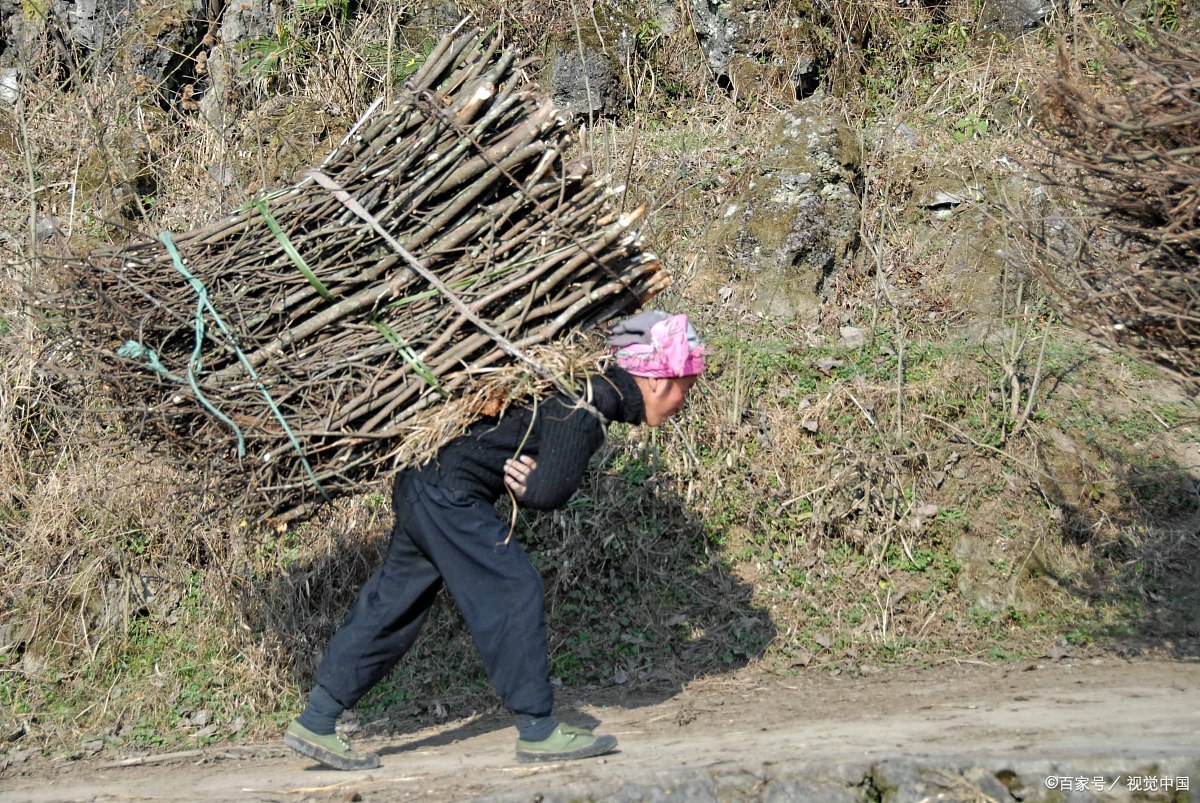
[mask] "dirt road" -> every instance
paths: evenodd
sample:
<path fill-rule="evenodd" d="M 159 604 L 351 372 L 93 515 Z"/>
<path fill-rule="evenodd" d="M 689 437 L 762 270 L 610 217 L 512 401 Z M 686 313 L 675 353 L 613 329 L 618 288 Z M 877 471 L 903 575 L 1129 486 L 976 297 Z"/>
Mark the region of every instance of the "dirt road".
<path fill-rule="evenodd" d="M 852 678 L 819 671 L 784 679 L 752 671 L 696 681 L 674 694 L 641 701 L 607 691 L 561 701 L 562 718 L 582 724 L 596 724 L 621 738 L 621 752 L 596 760 L 531 767 L 514 762 L 511 730 L 502 716 L 478 717 L 366 743 L 384 755 L 381 769 L 360 773 L 329 772 L 275 744 L 212 749 L 173 760 L 139 764 L 113 757 L 48 766 L 32 764 L 0 774 L 0 801 L 202 800 L 206 801 L 615 800 L 885 800 L 1193 800 L 1200 780 L 1200 664 L 1125 660 L 1110 657 L 987 666 L 955 662 L 928 670 L 888 670 Z"/>

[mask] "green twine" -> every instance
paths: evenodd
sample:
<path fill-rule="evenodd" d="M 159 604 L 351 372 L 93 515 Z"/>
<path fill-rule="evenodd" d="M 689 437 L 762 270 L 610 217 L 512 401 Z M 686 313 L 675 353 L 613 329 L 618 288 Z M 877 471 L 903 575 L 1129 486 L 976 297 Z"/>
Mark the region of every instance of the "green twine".
<path fill-rule="evenodd" d="M 243 352 L 236 344 L 236 340 L 210 302 L 206 286 L 188 271 L 169 232 L 159 232 L 158 237 L 172 258 L 175 267 L 198 296 L 195 347 L 188 368 L 188 382 L 204 407 L 232 428 L 237 435 L 239 457 L 245 457 L 245 441 L 240 429 L 230 420 L 204 399 L 195 380 L 195 369 L 199 364 L 205 328 L 203 314 L 206 309 L 220 329 L 230 341 L 240 361 L 256 384 L 273 414 L 278 421 L 294 447 L 308 476 L 324 500 L 330 500 L 307 460 L 302 447 L 282 413 Z"/>
<path fill-rule="evenodd" d="M 381 335 L 399 352 L 422 379 L 443 397 L 448 397 L 448 393 L 441 385 L 436 376 L 420 359 L 402 336 L 386 323 L 376 320 L 372 320 L 372 324 Z"/>
<path fill-rule="evenodd" d="M 269 229 L 280 243 L 289 258 L 306 279 L 325 300 L 332 302 L 333 298 L 329 291 L 311 269 L 282 229 L 275 218 L 271 213 L 264 199 L 255 200 L 255 206 L 261 213 Z"/>

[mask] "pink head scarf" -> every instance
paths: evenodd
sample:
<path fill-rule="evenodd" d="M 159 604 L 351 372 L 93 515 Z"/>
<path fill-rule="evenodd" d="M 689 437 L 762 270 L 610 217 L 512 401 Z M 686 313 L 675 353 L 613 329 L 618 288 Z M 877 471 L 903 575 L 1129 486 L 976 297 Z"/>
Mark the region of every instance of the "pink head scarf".
<path fill-rule="evenodd" d="M 659 310 L 639 314 L 614 326 L 608 339 L 618 365 L 633 375 L 650 377 L 673 378 L 696 375 L 704 370 L 705 348 L 690 323 L 686 314 L 670 314 Z"/>

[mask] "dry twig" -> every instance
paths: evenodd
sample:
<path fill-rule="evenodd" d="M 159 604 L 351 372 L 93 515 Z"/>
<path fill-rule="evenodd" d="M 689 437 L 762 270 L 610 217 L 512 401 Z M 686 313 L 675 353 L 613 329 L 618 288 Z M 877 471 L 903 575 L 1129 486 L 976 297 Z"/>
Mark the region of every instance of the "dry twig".
<path fill-rule="evenodd" d="M 1100 56 L 1085 69 L 1060 49 L 1057 73 L 1048 82 L 1041 106 L 1041 122 L 1050 159 L 1043 172 L 1048 183 L 1060 190 L 1064 200 L 1078 208 L 1078 216 L 1035 219 L 1026 228 L 1043 281 L 1052 289 L 1066 317 L 1092 335 L 1166 369 L 1194 385 L 1200 385 L 1200 177 L 1200 49 L 1193 39 L 1161 29 L 1148 32 L 1126 22 L 1119 24 L 1115 36 L 1093 35 L 1093 46 Z"/>

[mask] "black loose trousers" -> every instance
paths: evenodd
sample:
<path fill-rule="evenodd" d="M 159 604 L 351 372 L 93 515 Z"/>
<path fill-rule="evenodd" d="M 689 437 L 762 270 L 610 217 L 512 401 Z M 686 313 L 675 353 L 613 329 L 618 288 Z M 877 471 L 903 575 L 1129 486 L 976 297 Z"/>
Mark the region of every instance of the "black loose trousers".
<path fill-rule="evenodd" d="M 411 647 L 441 586 L 445 584 L 467 623 L 491 681 L 510 712 L 541 718 L 552 713 L 542 580 L 493 507 L 504 490 L 504 464 L 508 458 L 530 457 L 537 460 L 519 504 L 534 509 L 551 509 L 566 503 L 581 482 L 589 459 L 604 441 L 604 420 L 638 424 L 644 421 L 643 399 L 635 378 L 617 366 L 590 378 L 583 394 L 602 415 L 602 420 L 561 393 L 533 405 L 510 410 L 500 419 L 483 421 L 442 449 L 434 460 L 399 475 L 392 495 L 396 521 L 385 562 L 366 583 L 344 624 L 334 636 L 317 671 L 317 683 L 344 708 L 351 708 Z"/>
<path fill-rule="evenodd" d="M 510 712 L 540 717 L 552 713 L 553 695 L 549 681 L 547 639 L 543 613 L 543 582 L 521 546 L 510 535 L 492 503 L 481 495 L 435 486 L 406 471 L 397 478 L 392 496 L 396 519 L 386 559 L 365 585 L 344 624 L 334 636 L 317 671 L 316 682 L 344 707 L 350 708 L 393 668 L 400 658 L 411 648 L 441 586 L 444 582 L 470 630 L 490 680 Z"/>

